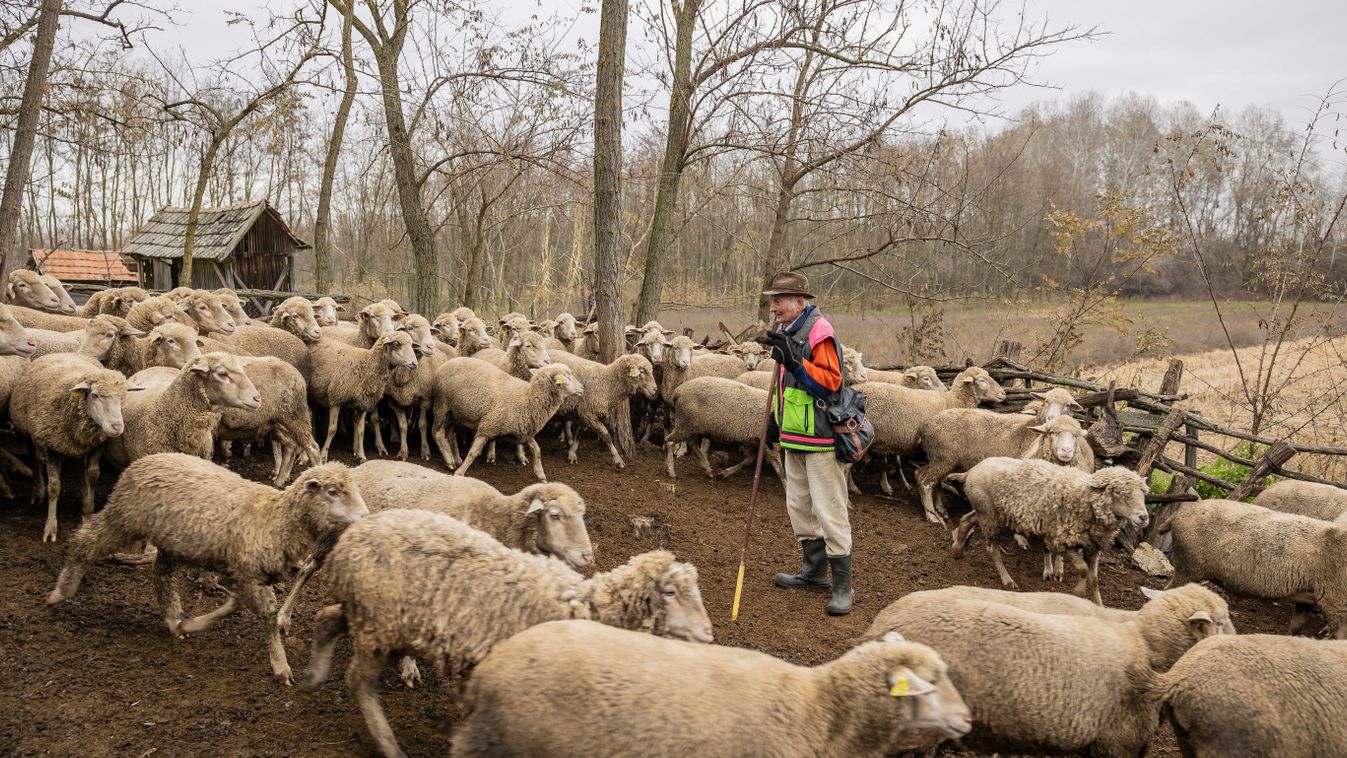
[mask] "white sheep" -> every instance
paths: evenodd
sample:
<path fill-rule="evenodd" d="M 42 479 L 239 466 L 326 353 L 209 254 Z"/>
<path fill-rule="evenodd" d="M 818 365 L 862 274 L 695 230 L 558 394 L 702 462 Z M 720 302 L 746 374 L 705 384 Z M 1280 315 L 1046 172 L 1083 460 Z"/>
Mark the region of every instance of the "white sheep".
<path fill-rule="evenodd" d="M 93 486 L 99 475 L 100 448 L 110 439 L 120 436 L 124 430 L 122 407 L 128 392 L 127 379 L 119 373 L 102 367 L 90 358 L 73 354 L 54 354 L 38 358 L 28 363 L 14 385 L 9 398 L 10 417 L 15 429 L 30 439 L 39 464 L 38 469 L 45 479 L 45 487 L 34 487 L 34 496 L 45 490 L 48 510 L 43 532 L 43 542 L 57 540 L 57 505 L 61 489 L 61 462 L 63 458 L 72 458 L 83 462 L 82 508 L 85 515 L 93 512 L 94 500 Z"/>
<path fill-rule="evenodd" d="M 601 755 L 734 756 L 747 754 L 805 758 L 824 755 L 888 757 L 902 748 L 932 747 L 941 740 L 959 738 L 972 728 L 969 710 L 946 674 L 947 666 L 931 648 L 896 638 L 866 643 L 821 666 L 801 667 L 755 650 L 660 639 L 579 619 L 537 625 L 497 645 L 475 671 L 465 691 L 463 719 L 453 741 L 453 756 L 552 756 L 574 758 Z M 562 692 L 570 702 L 585 704 L 583 721 L 554 706 Z"/>
<path fill-rule="evenodd" d="M 37 272 L 25 269 L 16 269 L 10 273 L 5 290 L 5 302 L 13 306 L 59 314 L 61 304 L 59 295 L 55 293 Z"/>
<path fill-rule="evenodd" d="M 1309 610 L 1316 605 L 1327 620 L 1327 632 L 1337 639 L 1347 639 L 1347 563 L 1342 559 L 1347 552 L 1347 524 L 1273 511 L 1256 505 L 1226 500 L 1215 499 L 1183 504 L 1158 530 L 1173 536 L 1170 559 L 1174 566 L 1171 586 L 1191 581 L 1212 581 L 1234 594 L 1295 603 L 1290 633 L 1298 634 L 1308 621 Z"/>
<path fill-rule="evenodd" d="M 321 338 L 321 332 L 308 301 L 300 297 L 291 297 L 273 309 L 269 324 L 261 323 L 238 327 L 235 332 L 223 341 L 254 356 L 273 356 L 290 363 L 309 381 L 312 376 L 312 365 L 308 345 L 315 343 Z"/>
<path fill-rule="evenodd" d="M 748 451 L 755 451 L 763 429 L 763 419 L 769 393 L 722 376 L 697 377 L 680 385 L 673 395 L 672 423 L 664 442 L 667 475 L 672 479 L 677 478 L 674 464 L 675 448 L 684 443 L 693 451 L 703 472 L 709 477 L 716 476 L 707 457 L 703 440 L 714 440 L 739 446 Z M 744 458 L 737 464 L 720 472 L 719 478 L 731 476 L 745 466 L 756 461 L 756 452 L 747 452 Z M 767 458 L 772 467 L 781 475 L 777 456 L 773 454 Z"/>
<path fill-rule="evenodd" d="M 69 292 L 71 285 L 63 284 L 55 275 L 43 274 L 40 278 L 57 297 L 59 302 L 56 312 L 68 315 L 75 315 L 78 309 Z"/>
<path fill-rule="evenodd" d="M 221 304 L 234 323 L 236 328 L 251 325 L 253 320 L 245 311 L 243 299 L 231 288 L 223 287 L 214 290 L 213 294 L 219 298 Z"/>
<path fill-rule="evenodd" d="M 1160 699 L 1150 697 L 1150 686 L 1191 647 L 1206 637 L 1232 632 L 1227 604 L 1216 594 L 1196 584 L 1157 593 L 1131 620 L 1119 621 L 1073 615 L 1036 613 L 1005 605 L 969 599 L 954 591 L 920 592 L 903 597 L 885 609 L 861 638 L 874 639 L 892 631 L 933 648 L 949 665 L 949 677 L 972 711 L 973 730 L 960 741 L 962 746 L 980 751 L 1016 754 L 1080 754 L 1123 757 L 1141 755 L 1159 723 Z"/>
<path fill-rule="evenodd" d="M 215 438 L 227 445 L 236 440 L 251 442 L 271 438 L 273 453 L 272 484 L 282 488 L 290 481 L 294 464 L 300 451 L 309 459 L 309 465 L 316 465 L 323 459 L 313 434 L 313 422 L 307 396 L 307 385 L 298 370 L 278 357 L 239 357 L 237 361 L 262 398 L 260 406 L 254 409 L 226 407 L 222 409 Z"/>
<path fill-rule="evenodd" d="M 390 652 L 400 651 L 434 663 L 438 670 L 461 674 L 482 660 L 495 644 L 537 623 L 572 618 L 589 618 L 614 626 L 710 643 L 714 635 L 702 601 L 695 568 L 666 551 L 642 553 L 617 568 L 585 578 L 556 559 L 506 548 L 488 535 L 446 515 L 420 510 L 391 510 L 371 515 L 345 531 L 327 558 L 324 577 L 330 595 L 339 603 L 321 610 L 316 618 L 312 656 L 301 686 L 313 692 L 327 680 L 337 636 L 349 631 L 354 653 L 345 679 L 381 752 L 386 756 L 402 755 L 377 699 L 379 678 Z M 452 581 L 426 581 L 426 577 L 452 577 Z"/>
<path fill-rule="evenodd" d="M 1329 521 L 1340 520 L 1347 512 L 1347 489 L 1338 486 L 1288 479 L 1272 484 L 1254 499 L 1254 504 L 1276 511 L 1302 515 Z"/>
<path fill-rule="evenodd" d="M 345 312 L 345 307 L 337 302 L 331 297 L 324 296 L 312 301 L 315 318 L 319 326 L 332 326 L 339 323 L 341 313 Z"/>
<path fill-rule="evenodd" d="M 386 392 L 393 370 L 399 367 L 414 371 L 419 364 L 409 336 L 405 332 L 391 331 L 378 338 L 373 347 L 366 349 L 323 338 L 310 347 L 313 371 L 309 387 L 311 401 L 329 409 L 328 429 L 321 452 L 325 461 L 337 431 L 340 409 L 347 406 L 355 411 L 354 449 L 355 457 L 362 462 L 366 459 L 364 448 L 364 430 L 367 416 Z"/>
<path fill-rule="evenodd" d="M 553 416 L 567 398 L 582 394 L 585 389 L 566 365 L 555 364 L 536 370 L 528 383 L 513 377 L 489 363 L 471 358 L 456 358 L 446 362 L 437 370 L 434 392 L 434 436 L 448 467 L 464 476 L 487 442 L 498 437 L 508 436 L 529 447 L 535 477 L 540 481 L 546 481 L 539 447 L 534 437 Z M 474 430 L 474 437 L 470 450 L 460 463 L 451 423 Z"/>
<path fill-rule="evenodd" d="M 330 544 L 341 531 L 368 512 L 344 465 L 333 463 L 306 471 L 284 492 L 256 483 L 208 461 L 180 453 L 163 453 L 139 459 L 123 472 L 102 511 L 88 518 L 72 538 L 65 565 L 46 601 L 51 606 L 74 595 L 89 565 L 144 539 L 156 545 L 154 587 L 167 628 L 177 637 L 202 632 L 242 605 L 264 621 L 273 676 L 287 685 L 294 683 L 276 622 L 276 597 L 269 584 L 322 544 Z M 231 596 L 219 609 L 186 620 L 174 581 L 175 570 L 189 565 L 215 571 Z"/>
<path fill-rule="evenodd" d="M 1078 570 L 1085 574 L 1075 588 L 1077 594 L 1091 593 L 1096 603 L 1103 605 L 1098 584 L 1098 557 L 1126 522 L 1143 529 L 1150 522 L 1144 499 L 1149 487 L 1144 479 L 1124 467 L 1108 467 L 1092 474 L 1040 460 L 996 457 L 981 461 L 962 476 L 967 497 L 973 509 L 961 519 L 952 539 L 955 558 L 960 556 L 975 525 L 983 527 L 987 548 L 1004 587 L 1019 588 L 1004 566 L 995 537 L 1001 529 L 1042 540 L 1048 553 L 1069 553 Z M 1080 548 L 1083 557 L 1073 550 Z M 950 476 L 956 481 L 961 475 Z"/>
<path fill-rule="evenodd" d="M 567 399 L 557 413 L 575 415 L 603 441 L 609 450 L 613 465 L 620 470 L 626 466 L 613 441 L 607 425 L 618 408 L 627 406 L 631 397 L 639 393 L 649 400 L 655 397 L 657 389 L 652 366 L 644 356 L 633 354 L 622 355 L 607 365 L 575 356 L 563 351 L 557 351 L 550 354 L 554 360 L 569 367 L 585 389 L 583 395 Z M 579 443 L 579 434 L 572 434 L 567 454 L 569 463 L 576 463 Z"/>

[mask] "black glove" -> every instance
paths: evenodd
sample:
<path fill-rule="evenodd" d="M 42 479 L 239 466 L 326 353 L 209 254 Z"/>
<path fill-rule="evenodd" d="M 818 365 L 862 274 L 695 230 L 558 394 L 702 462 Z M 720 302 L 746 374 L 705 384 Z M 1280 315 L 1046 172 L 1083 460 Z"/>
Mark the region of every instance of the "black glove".
<path fill-rule="evenodd" d="M 795 354 L 796 346 L 785 334 L 778 332 L 767 332 L 756 341 L 770 349 L 772 358 L 780 365 L 788 371 L 792 372 L 800 365 L 801 359 Z"/>

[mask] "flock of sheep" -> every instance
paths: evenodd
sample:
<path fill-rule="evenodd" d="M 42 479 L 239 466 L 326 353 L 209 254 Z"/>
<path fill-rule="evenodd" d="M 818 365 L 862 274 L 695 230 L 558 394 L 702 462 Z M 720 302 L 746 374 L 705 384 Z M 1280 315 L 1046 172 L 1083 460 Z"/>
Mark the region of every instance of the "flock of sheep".
<path fill-rule="evenodd" d="M 1097 561 L 1124 525 L 1146 526 L 1145 480 L 1123 467 L 1098 468 L 1069 392 L 1050 389 L 1019 415 L 976 408 L 1006 393 L 981 367 L 966 368 L 947 388 L 928 366 L 889 373 L 866 368 L 855 350 L 844 350 L 848 379 L 866 395 L 884 489 L 895 458 L 916 460 L 915 485 L 928 520 L 950 526 L 956 556 L 979 526 L 1004 590 L 958 587 L 910 593 L 881 611 L 855 648 L 828 664 L 806 669 L 752 650 L 717 646 L 693 566 L 660 549 L 595 574 L 583 498 L 566 484 L 547 481 L 536 436 L 551 423 L 576 461 L 582 425 L 604 441 L 614 467 L 625 466 L 607 424 L 614 408 L 630 404 L 645 438 L 662 427 L 668 476 L 685 448 L 708 475 L 729 476 L 751 461 L 773 366 L 755 342 L 713 352 L 654 323 L 628 329 L 629 352 L 609 364 L 598 363 L 595 336 L 568 314 L 538 324 L 514 312 L 492 325 L 465 308 L 428 319 L 388 301 L 370 304 L 344 324 L 332 299 L 288 299 L 263 323 L 251 321 L 233 291 L 110 289 L 93 296 L 80 315 L 59 281 L 22 270 L 11 275 L 0 323 L 0 404 L 27 449 L 0 451 L 0 489 L 12 499 L 8 476 L 33 476 L 33 498 L 48 504 L 43 540 L 56 540 L 62 462 L 81 466 L 83 518 L 47 604 L 71 598 L 89 567 L 106 558 L 153 562 L 153 588 L 166 625 L 176 637 L 198 634 L 242 607 L 262 620 L 271 672 L 282 684 L 296 681 L 282 644 L 299 591 L 316 575 L 332 603 L 318 612 L 303 688 L 314 692 L 326 682 L 338 640 L 348 637 L 354 652 L 345 676 L 380 754 L 403 755 L 378 700 L 380 675 L 394 659 L 407 686 L 420 682 L 419 661 L 460 682 L 464 715 L 452 747 L 460 755 L 740 754 L 881 756 L 955 740 L 975 750 L 1141 756 L 1165 717 L 1187 755 L 1308 756 L 1347 753 L 1347 642 L 1269 635 L 1235 636 L 1227 603 L 1200 581 L 1243 595 L 1295 603 L 1294 636 L 1319 609 L 1333 638 L 1347 638 L 1347 490 L 1290 481 L 1275 485 L 1250 504 L 1214 500 L 1185 505 L 1160 530 L 1172 535 L 1173 582 L 1134 612 L 1102 607 Z M 1044 578 L 1062 581 L 1069 556 L 1079 576 L 1074 593 L 1022 593 L 1001 561 L 1000 532 L 1044 549 Z M 502 439 L 539 482 L 509 495 L 465 474 L 483 452 L 492 461 Z M 217 610 L 186 617 L 174 580 L 180 568 L 213 572 L 230 595 Z M 249 481 L 227 468 L 235 442 L 271 445 L 272 484 Z M 387 456 L 379 414 L 393 413 L 399 433 L 397 460 L 365 460 L 365 429 L 372 413 L 375 450 Z M 413 424 L 426 460 L 432 438 L 452 475 L 407 462 Z M 346 418 L 358 466 L 325 461 Z M 112 493 L 96 513 L 94 487 L 104 460 L 121 471 Z M 950 524 L 941 489 L 959 483 L 972 509 Z M 746 453 L 735 465 L 715 473 L 706 451 L 712 441 Z M 327 411 L 322 445 L 315 438 L 314 409 Z M 278 580 L 290 585 L 282 602 L 271 587 Z M 557 703 L 579 703 L 583 718 Z"/>

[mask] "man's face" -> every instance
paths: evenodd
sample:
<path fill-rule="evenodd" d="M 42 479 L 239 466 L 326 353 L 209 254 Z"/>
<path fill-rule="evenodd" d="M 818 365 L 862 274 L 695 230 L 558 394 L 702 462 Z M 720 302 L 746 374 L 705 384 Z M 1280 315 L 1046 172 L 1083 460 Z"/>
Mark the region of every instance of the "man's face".
<path fill-rule="evenodd" d="M 773 315 L 777 323 L 786 326 L 790 325 L 802 312 L 804 308 L 804 298 L 797 295 L 784 294 L 770 296 L 770 311 Z"/>

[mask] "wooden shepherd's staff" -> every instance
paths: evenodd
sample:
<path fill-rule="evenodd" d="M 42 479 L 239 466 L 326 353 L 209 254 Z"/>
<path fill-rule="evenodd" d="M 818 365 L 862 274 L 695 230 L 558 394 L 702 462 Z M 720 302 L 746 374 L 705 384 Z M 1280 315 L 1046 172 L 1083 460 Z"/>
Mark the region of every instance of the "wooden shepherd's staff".
<path fill-rule="evenodd" d="M 778 363 L 772 373 L 772 382 L 769 388 L 767 404 L 759 439 L 750 498 L 746 519 L 744 538 L 742 544 L 735 591 L 733 601 L 731 620 L 737 620 L 745 572 L 746 556 L 748 550 L 754 511 L 758 497 L 759 486 L 768 430 L 770 426 L 772 409 L 782 367 Z"/>

